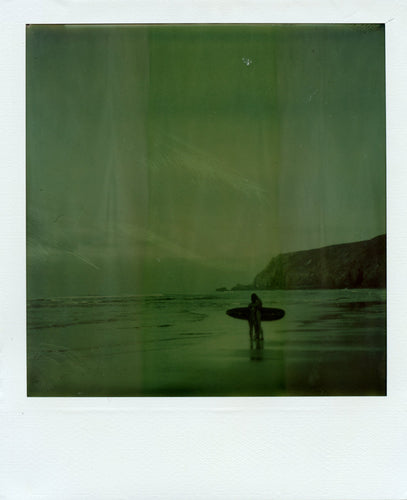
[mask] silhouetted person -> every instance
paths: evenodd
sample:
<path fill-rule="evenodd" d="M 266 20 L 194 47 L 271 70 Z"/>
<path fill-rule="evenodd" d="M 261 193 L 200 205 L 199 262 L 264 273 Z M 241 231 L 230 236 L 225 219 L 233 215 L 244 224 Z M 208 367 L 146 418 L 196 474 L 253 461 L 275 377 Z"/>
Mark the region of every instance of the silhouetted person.
<path fill-rule="evenodd" d="M 253 339 L 253 331 L 254 329 L 255 340 L 263 340 L 263 331 L 261 325 L 261 315 L 262 303 L 259 297 L 254 293 L 251 296 L 251 302 L 248 306 L 249 310 L 249 330 L 250 338 Z"/>

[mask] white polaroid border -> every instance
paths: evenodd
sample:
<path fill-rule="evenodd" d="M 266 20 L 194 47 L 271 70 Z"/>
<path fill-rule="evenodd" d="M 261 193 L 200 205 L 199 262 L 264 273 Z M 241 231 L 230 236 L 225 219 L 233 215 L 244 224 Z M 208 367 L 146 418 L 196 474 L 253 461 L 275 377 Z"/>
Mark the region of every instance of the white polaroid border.
<path fill-rule="evenodd" d="M 22 0 L 2 3 L 0 26 L 0 127 L 0 222 L 1 226 L 0 269 L 1 314 L 0 319 L 0 496 L 9 499 L 188 499 L 342 499 L 403 499 L 407 492 L 407 400 L 407 350 L 405 288 L 407 281 L 405 250 L 407 234 L 407 167 L 407 113 L 405 85 L 407 78 L 407 7 L 400 2 L 389 0 L 294 1 L 262 0 L 242 1 L 132 0 Z M 386 397 L 250 398 L 26 398 L 25 227 L 25 24 L 209 23 L 385 23 L 386 35 L 388 304 L 388 393 Z"/>

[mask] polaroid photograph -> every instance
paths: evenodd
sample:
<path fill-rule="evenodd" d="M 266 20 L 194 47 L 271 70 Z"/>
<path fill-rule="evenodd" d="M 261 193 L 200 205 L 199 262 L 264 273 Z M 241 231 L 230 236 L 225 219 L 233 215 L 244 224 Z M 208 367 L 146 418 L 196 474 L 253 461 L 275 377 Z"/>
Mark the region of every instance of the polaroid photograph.
<path fill-rule="evenodd" d="M 385 24 L 280 24 L 30 25 L 26 29 L 27 231 L 27 396 L 382 396 L 386 394 L 386 173 Z"/>

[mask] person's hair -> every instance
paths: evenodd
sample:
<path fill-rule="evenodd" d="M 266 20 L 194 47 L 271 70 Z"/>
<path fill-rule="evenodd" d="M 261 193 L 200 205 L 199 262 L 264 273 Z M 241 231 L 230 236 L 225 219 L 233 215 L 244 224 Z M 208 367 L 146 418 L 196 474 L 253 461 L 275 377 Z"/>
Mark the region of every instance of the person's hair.
<path fill-rule="evenodd" d="M 252 302 L 253 302 L 258 299 L 258 296 L 254 293 L 252 293 L 251 298 Z"/>

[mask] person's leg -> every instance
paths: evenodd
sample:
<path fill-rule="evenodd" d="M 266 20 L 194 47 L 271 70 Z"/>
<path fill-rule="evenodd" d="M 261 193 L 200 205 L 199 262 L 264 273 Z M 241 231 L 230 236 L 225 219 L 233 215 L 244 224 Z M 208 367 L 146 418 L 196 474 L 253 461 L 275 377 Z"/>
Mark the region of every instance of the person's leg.
<path fill-rule="evenodd" d="M 261 325 L 261 312 L 262 311 L 258 310 L 256 312 L 255 322 L 256 320 L 256 336 L 258 339 L 262 339 L 263 335 L 263 333 Z"/>
<path fill-rule="evenodd" d="M 249 321 L 249 332 L 250 338 L 252 341 L 253 335 L 253 322 L 250 318 Z"/>
<path fill-rule="evenodd" d="M 259 338 L 260 330 L 259 325 L 259 323 L 256 317 L 254 328 L 255 334 L 255 339 L 258 340 Z"/>

